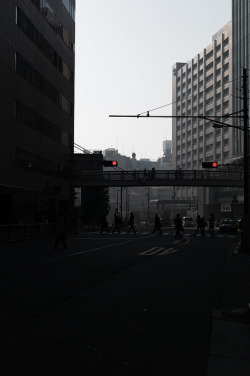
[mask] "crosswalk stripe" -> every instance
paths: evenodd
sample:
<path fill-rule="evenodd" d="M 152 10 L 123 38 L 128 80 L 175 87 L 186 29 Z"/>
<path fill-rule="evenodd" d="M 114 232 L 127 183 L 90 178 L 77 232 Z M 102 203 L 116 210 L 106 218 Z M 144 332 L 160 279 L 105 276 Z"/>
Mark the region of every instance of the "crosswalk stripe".
<path fill-rule="evenodd" d="M 163 248 L 154 247 L 150 249 L 140 253 L 140 255 L 151 255 L 157 253 L 162 250 L 165 248 Z"/>
<path fill-rule="evenodd" d="M 178 251 L 173 248 L 169 248 L 167 249 L 163 252 L 159 253 L 159 256 L 163 256 L 162 255 L 173 253 Z"/>

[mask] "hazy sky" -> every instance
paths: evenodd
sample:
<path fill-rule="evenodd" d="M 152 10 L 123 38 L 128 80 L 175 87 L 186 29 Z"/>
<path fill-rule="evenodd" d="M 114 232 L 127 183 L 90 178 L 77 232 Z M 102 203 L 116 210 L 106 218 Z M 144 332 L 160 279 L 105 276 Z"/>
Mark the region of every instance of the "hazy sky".
<path fill-rule="evenodd" d="M 162 146 L 163 140 L 172 138 L 171 119 L 108 118 L 110 114 L 135 115 L 172 102 L 172 65 L 176 62 L 188 62 L 212 42 L 212 36 L 231 19 L 231 0 L 96 0 L 76 0 L 76 61 L 75 84 L 75 142 L 90 150 L 103 150 L 111 147 L 118 149 L 120 153 L 129 156 L 135 151 L 137 159 L 144 158 L 156 159 L 163 155 Z M 152 113 L 152 115 L 171 115 L 171 105 Z"/>

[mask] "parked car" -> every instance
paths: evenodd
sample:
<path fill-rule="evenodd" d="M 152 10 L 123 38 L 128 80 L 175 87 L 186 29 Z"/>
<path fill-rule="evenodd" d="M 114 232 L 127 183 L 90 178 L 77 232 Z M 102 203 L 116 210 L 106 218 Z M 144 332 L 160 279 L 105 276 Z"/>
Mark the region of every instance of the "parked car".
<path fill-rule="evenodd" d="M 192 217 L 183 217 L 182 219 L 182 223 L 183 227 L 194 227 L 194 221 Z"/>
<path fill-rule="evenodd" d="M 228 218 L 225 218 L 221 219 L 219 227 L 219 232 L 222 233 L 236 233 L 238 228 L 237 221 L 234 219 Z"/>

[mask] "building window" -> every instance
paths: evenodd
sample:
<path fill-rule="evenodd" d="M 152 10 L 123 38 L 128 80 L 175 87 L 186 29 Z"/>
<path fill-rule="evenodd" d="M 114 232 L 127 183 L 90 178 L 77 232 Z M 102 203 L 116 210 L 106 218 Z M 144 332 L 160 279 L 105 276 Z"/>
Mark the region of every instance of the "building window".
<path fill-rule="evenodd" d="M 212 85 L 206 89 L 206 95 L 211 94 L 209 93 L 213 92 L 214 86 Z"/>
<path fill-rule="evenodd" d="M 213 115 L 213 108 L 211 109 L 206 111 L 206 115 L 209 116 Z"/>
<path fill-rule="evenodd" d="M 219 64 L 221 61 L 221 56 L 220 56 L 216 58 L 216 64 Z"/>
<path fill-rule="evenodd" d="M 73 83 L 73 72 L 43 36 L 23 12 L 17 7 L 16 17 L 16 21 L 17 25 L 24 33 L 34 44 L 46 57 L 64 76 L 67 79 Z"/>
<path fill-rule="evenodd" d="M 223 69 L 225 71 L 229 69 L 229 63 L 225 63 L 227 64 L 224 64 Z"/>
<path fill-rule="evenodd" d="M 213 139 L 213 134 L 214 136 L 213 132 L 210 133 L 206 135 L 206 140 L 210 140 Z"/>
<path fill-rule="evenodd" d="M 221 134 L 221 129 L 216 129 L 215 133 L 216 137 L 220 136 Z"/>
<path fill-rule="evenodd" d="M 225 51 L 223 54 L 223 58 L 226 59 L 229 55 L 229 50 Z"/>
<path fill-rule="evenodd" d="M 75 21 L 75 10 L 74 6 L 70 0 L 62 0 L 62 2 L 68 12 L 74 21 Z"/>
<path fill-rule="evenodd" d="M 211 145 L 207 145 L 205 148 L 206 152 L 213 150 L 213 144 L 209 144 Z"/>
<path fill-rule="evenodd" d="M 215 145 L 217 149 L 218 148 L 221 147 L 221 141 L 217 141 Z"/>
<path fill-rule="evenodd" d="M 220 112 L 221 110 L 221 104 L 217 105 L 215 109 L 217 111 L 215 112 Z"/>
<path fill-rule="evenodd" d="M 206 71 L 208 71 L 212 69 L 213 67 L 213 61 L 206 66 Z"/>
<path fill-rule="evenodd" d="M 213 80 L 213 73 L 210 74 L 210 75 L 206 77 L 206 83 L 207 83 Z"/>
<path fill-rule="evenodd" d="M 221 45 L 220 43 L 217 47 L 216 45 L 216 53 L 220 51 L 221 49 Z"/>
<path fill-rule="evenodd" d="M 217 93 L 216 95 L 216 99 L 218 102 L 221 98 L 221 93 Z"/>
<path fill-rule="evenodd" d="M 64 167 L 56 162 L 40 156 L 36 154 L 30 152 L 16 147 L 15 150 L 15 167 L 27 170 L 31 172 L 42 173 L 48 175 L 56 176 L 57 177 L 66 178 L 66 175 L 64 171 Z"/>
<path fill-rule="evenodd" d="M 52 123 L 44 117 L 38 114 L 29 108 L 18 101 L 15 101 L 14 112 L 14 116 L 17 121 L 27 126 L 49 138 L 57 142 L 66 146 L 69 146 L 69 136 L 65 131 L 63 137 L 62 130 L 54 124 Z"/>
<path fill-rule="evenodd" d="M 42 76 L 24 59 L 20 55 L 16 53 L 15 58 L 15 69 L 17 73 L 21 76 L 34 87 L 50 99 L 54 103 L 64 110 L 67 113 L 71 116 L 73 116 L 73 106 L 71 102 L 67 99 L 53 86 Z"/>
<path fill-rule="evenodd" d="M 221 80 L 220 80 L 216 82 L 216 88 L 219 88 L 221 85 Z"/>
<path fill-rule="evenodd" d="M 213 50 L 212 50 L 206 54 L 206 60 L 210 59 L 213 55 Z"/>
<path fill-rule="evenodd" d="M 54 11 L 46 0 L 31 0 L 32 2 L 40 12 L 42 15 L 46 20 L 55 33 L 59 35 L 60 37 L 70 49 L 74 52 L 74 41 L 67 30 L 66 29 L 61 22 Z"/>
<path fill-rule="evenodd" d="M 220 75 L 221 73 L 221 68 L 220 68 L 218 69 L 217 69 L 215 73 L 216 77 Z"/>

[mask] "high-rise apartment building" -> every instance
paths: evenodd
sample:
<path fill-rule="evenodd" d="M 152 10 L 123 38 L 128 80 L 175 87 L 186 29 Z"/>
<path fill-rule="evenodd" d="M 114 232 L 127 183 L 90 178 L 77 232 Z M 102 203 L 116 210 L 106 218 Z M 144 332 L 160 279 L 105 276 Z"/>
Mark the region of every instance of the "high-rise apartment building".
<path fill-rule="evenodd" d="M 1 121 L 0 128 L 0 152 L 1 156 L 0 173 L 0 223 L 12 223 L 27 219 L 46 217 L 52 217 L 55 212 L 55 207 L 59 202 L 59 209 L 65 210 L 70 196 L 70 178 L 74 131 L 74 72 L 75 56 L 74 51 L 75 29 L 75 0 L 2 0 L 0 15 L 0 67 L 1 71 L 0 84 L 1 99 L 0 104 Z"/>
<path fill-rule="evenodd" d="M 212 43 L 191 60 L 187 63 L 177 63 L 173 66 L 172 83 L 172 114 L 177 117 L 172 119 L 173 155 L 173 169 L 179 168 L 186 170 L 201 169 L 202 161 L 216 161 L 221 164 L 225 164 L 231 160 L 233 156 L 233 147 L 232 128 L 214 129 L 211 121 L 206 119 L 198 118 L 198 116 L 210 118 L 214 116 L 223 116 L 232 112 L 232 98 L 231 94 L 232 80 L 232 23 L 230 22 L 212 37 Z M 197 195 L 197 190 L 194 188 L 186 188 L 185 187 L 177 189 L 177 197 L 187 199 L 194 199 Z"/>

